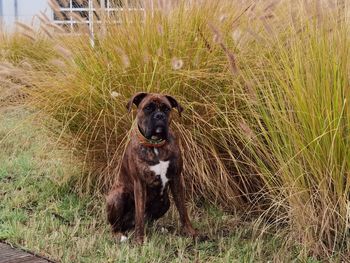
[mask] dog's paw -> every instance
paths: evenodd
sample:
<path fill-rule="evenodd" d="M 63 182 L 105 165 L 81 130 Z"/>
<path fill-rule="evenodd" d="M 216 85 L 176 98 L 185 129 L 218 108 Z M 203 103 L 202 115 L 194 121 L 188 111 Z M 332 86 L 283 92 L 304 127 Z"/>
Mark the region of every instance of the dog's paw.
<path fill-rule="evenodd" d="M 134 240 L 136 245 L 142 245 L 144 242 L 144 237 L 142 236 L 138 236 L 134 238 L 136 239 Z"/>
<path fill-rule="evenodd" d="M 167 228 L 163 227 L 161 227 L 161 233 L 165 234 L 169 232 L 169 230 Z"/>
<path fill-rule="evenodd" d="M 121 235 L 120 240 L 121 243 L 126 242 L 128 239 L 128 237 L 124 235 Z"/>
<path fill-rule="evenodd" d="M 128 240 L 128 236 L 123 234 L 124 233 L 114 233 L 113 235 L 116 242 L 117 243 L 123 243 L 127 241 Z"/>
<path fill-rule="evenodd" d="M 198 236 L 198 231 L 194 228 L 192 226 L 188 225 L 189 226 L 184 226 L 182 229 L 182 233 L 188 236 L 195 238 Z"/>

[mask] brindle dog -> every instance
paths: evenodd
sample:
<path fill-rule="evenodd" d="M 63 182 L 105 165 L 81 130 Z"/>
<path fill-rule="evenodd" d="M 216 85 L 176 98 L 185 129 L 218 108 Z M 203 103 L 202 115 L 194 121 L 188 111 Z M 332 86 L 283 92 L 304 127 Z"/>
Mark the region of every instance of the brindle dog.
<path fill-rule="evenodd" d="M 195 237 L 197 232 L 192 226 L 185 206 L 184 189 L 184 181 L 181 173 L 183 165 L 178 141 L 174 133 L 169 127 L 171 120 L 170 112 L 172 108 L 176 108 L 180 116 L 183 109 L 176 99 L 170 96 L 158 94 L 150 94 L 142 92 L 134 95 L 127 104 L 128 111 L 130 112 L 133 104 L 137 105 L 137 123 L 131 133 L 130 139 L 123 157 L 120 173 L 118 178 L 107 197 L 107 211 L 109 223 L 111 224 L 113 233 L 117 236 L 121 237 L 121 241 L 126 239 L 127 231 L 135 227 L 135 238 L 137 243 L 142 243 L 144 239 L 144 226 L 145 220 L 153 221 L 161 217 L 168 211 L 170 204 L 168 193 L 168 188 L 170 188 L 176 206 L 178 211 L 183 231 L 189 235 Z"/>

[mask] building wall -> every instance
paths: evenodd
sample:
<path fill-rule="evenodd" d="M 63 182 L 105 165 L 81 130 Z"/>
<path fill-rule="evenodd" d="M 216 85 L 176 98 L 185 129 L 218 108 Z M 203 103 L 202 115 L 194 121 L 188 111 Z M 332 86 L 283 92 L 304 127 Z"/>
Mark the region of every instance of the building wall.
<path fill-rule="evenodd" d="M 52 12 L 48 4 L 48 0 L 17 0 L 17 9 L 18 21 L 31 24 L 33 20 L 33 17 L 41 11 L 45 12 L 51 19 L 52 15 Z M 14 28 L 14 24 L 16 20 L 15 4 L 15 0 L 0 0 L 0 4 L 2 4 L 0 10 L 2 16 L 1 21 L 5 30 L 11 30 Z M 38 19 L 34 19 L 34 26 L 38 26 Z"/>

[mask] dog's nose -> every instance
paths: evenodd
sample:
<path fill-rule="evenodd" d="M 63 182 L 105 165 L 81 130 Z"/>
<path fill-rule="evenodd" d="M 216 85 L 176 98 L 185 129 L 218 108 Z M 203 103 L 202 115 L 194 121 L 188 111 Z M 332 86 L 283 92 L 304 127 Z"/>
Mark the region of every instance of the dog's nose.
<path fill-rule="evenodd" d="M 155 113 L 154 118 L 158 120 L 164 120 L 165 118 L 165 117 L 164 113 L 160 112 L 156 112 L 158 113 Z"/>

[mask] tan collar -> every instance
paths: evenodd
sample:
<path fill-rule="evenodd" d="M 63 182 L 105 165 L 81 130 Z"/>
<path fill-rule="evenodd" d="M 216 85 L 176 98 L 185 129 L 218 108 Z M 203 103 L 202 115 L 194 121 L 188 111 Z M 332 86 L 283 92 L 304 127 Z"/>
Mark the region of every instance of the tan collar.
<path fill-rule="evenodd" d="M 136 125 L 135 129 L 134 129 L 139 140 L 142 145 L 146 147 L 152 147 L 159 148 L 165 145 L 168 142 L 164 139 L 161 139 L 157 140 L 147 139 L 141 132 L 138 126 Z"/>

